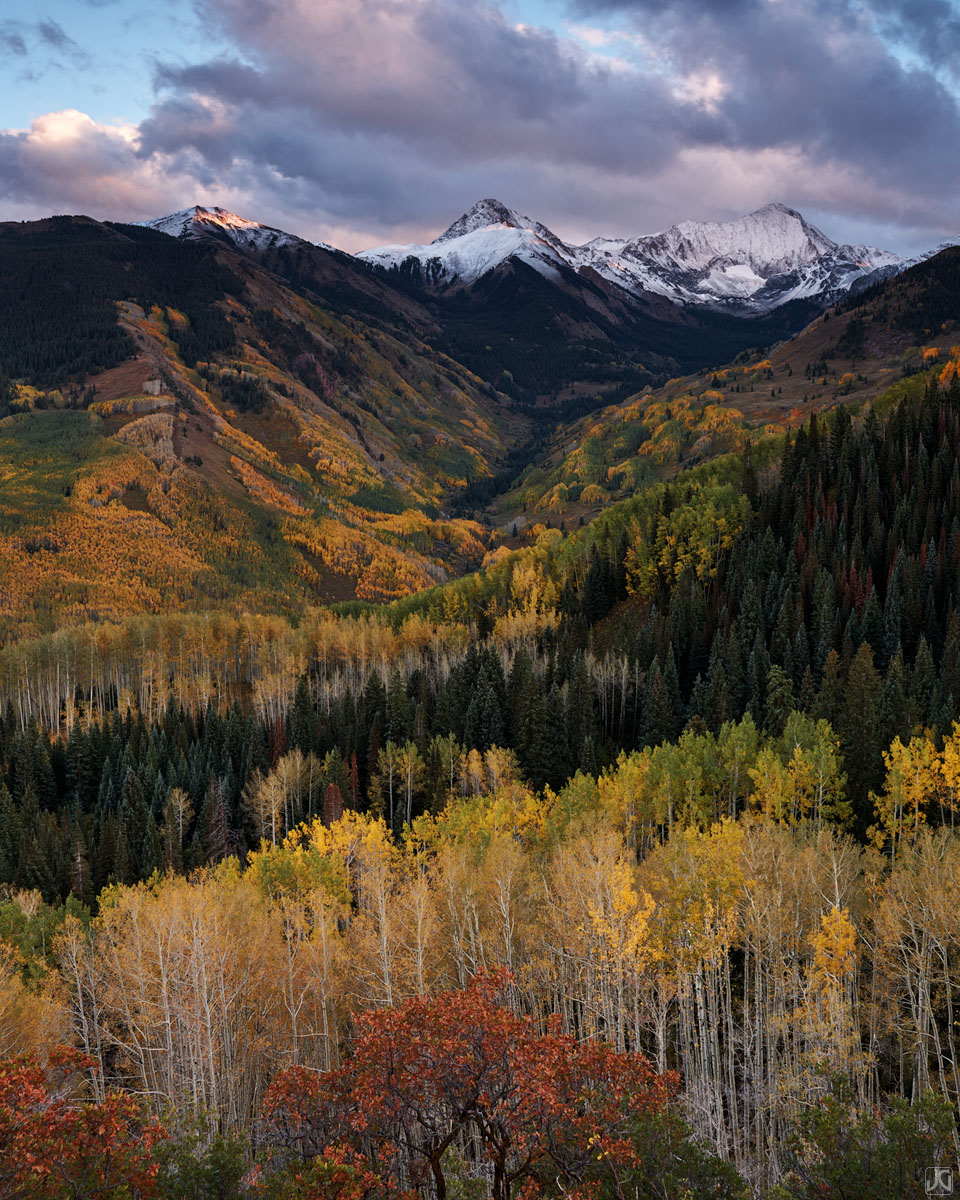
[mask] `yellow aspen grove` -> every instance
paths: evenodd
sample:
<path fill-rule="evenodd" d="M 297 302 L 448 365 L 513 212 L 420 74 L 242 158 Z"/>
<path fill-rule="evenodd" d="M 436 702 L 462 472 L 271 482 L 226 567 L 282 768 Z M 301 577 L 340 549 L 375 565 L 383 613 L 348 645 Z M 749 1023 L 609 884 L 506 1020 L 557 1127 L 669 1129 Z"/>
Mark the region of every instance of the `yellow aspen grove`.
<path fill-rule="evenodd" d="M 435 869 L 424 854 L 412 854 L 407 857 L 395 894 L 398 931 L 398 984 L 404 997 L 424 995 L 436 989 L 445 977 L 444 962 L 445 946 L 440 923 L 437 890 L 433 878 Z"/>
<path fill-rule="evenodd" d="M 949 831 L 922 832 L 914 843 L 905 844 L 883 887 L 875 922 L 877 939 L 875 967 L 880 976 L 881 991 L 887 1000 L 885 1029 L 900 1038 L 909 1067 L 904 1087 L 911 1096 L 919 1096 L 928 1086 L 935 1086 L 955 1103 L 960 1099 L 960 1069 L 957 1058 L 957 1017 L 960 1012 L 960 971 L 955 950 L 960 941 L 960 847 Z"/>
<path fill-rule="evenodd" d="M 288 1056 L 294 1065 L 306 1064 L 319 1066 L 324 1070 L 334 1069 L 340 1058 L 339 1034 L 347 1012 L 343 992 L 343 945 L 338 926 L 343 917 L 343 905 L 321 888 L 314 888 L 302 894 L 287 894 L 282 891 L 274 898 L 275 912 L 282 929 L 281 989 L 289 1041 Z"/>
<path fill-rule="evenodd" d="M 463 840 L 454 841 L 444 840 L 436 845 L 438 899 L 452 978 L 457 986 L 463 986 L 473 976 L 488 969 L 490 964 L 486 950 L 486 928 L 482 914 L 484 909 L 483 888 L 478 869 L 482 851 Z"/>
<path fill-rule="evenodd" d="M 285 811 L 287 800 L 287 793 L 284 779 L 280 773 L 272 771 L 265 775 L 256 770 L 245 787 L 243 799 L 244 806 L 252 818 L 258 837 L 275 845 L 285 834 Z"/>
<path fill-rule="evenodd" d="M 750 798 L 751 804 L 768 819 L 778 821 L 789 821 L 798 806 L 795 788 L 796 778 L 772 749 L 764 748 L 758 754 L 755 765 L 749 771 L 753 786 Z"/>
<path fill-rule="evenodd" d="M 23 959 L 10 947 L 0 940 L 0 1056 L 7 1059 L 31 1053 L 42 1052 L 65 1037 L 68 1029 L 68 1012 L 59 988 L 59 981 L 54 975 L 31 987 L 26 986 L 22 976 Z"/>
<path fill-rule="evenodd" d="M 100 1065 L 104 1063 L 104 1041 L 106 1014 L 103 1008 L 105 1000 L 102 968 L 96 953 L 95 939 L 89 930 L 84 929 L 79 919 L 71 914 L 65 919 L 54 944 L 66 996 L 70 998 L 67 1010 L 73 1029 L 73 1040 L 91 1060 Z M 107 1089 L 102 1070 L 90 1072 L 89 1080 L 93 1095 L 101 1102 Z"/>
<path fill-rule="evenodd" d="M 809 937 L 814 956 L 807 969 L 807 1001 L 804 1019 L 805 1065 L 817 1081 L 843 1074 L 855 1089 L 863 1078 L 868 1062 L 863 1050 L 857 1019 L 858 936 L 848 910 L 834 906 L 821 917 L 820 930 Z"/>
<path fill-rule="evenodd" d="M 663 822 L 663 815 L 647 799 L 651 790 L 647 785 L 651 757 L 645 754 L 620 752 L 615 768 L 604 772 L 598 780 L 598 790 L 600 803 L 633 848 L 642 853 L 653 847 L 657 840 L 657 829 Z"/>
<path fill-rule="evenodd" d="M 382 820 L 362 822 L 359 818 L 355 827 L 358 835 L 350 850 L 352 884 L 358 895 L 357 909 L 351 928 L 351 950 L 349 975 L 354 1003 L 363 1006 L 391 1005 L 409 994 L 404 971 L 403 926 L 397 900 L 404 872 L 401 852 L 390 837 Z"/>
<path fill-rule="evenodd" d="M 606 821 L 594 823 L 588 831 L 561 844 L 553 854 L 548 873 L 547 908 L 551 915 L 546 949 L 550 955 L 553 983 L 558 995 L 569 999 L 568 1023 L 584 1036 L 602 1036 L 621 1049 L 636 1048 L 642 1041 L 637 1026 L 637 1003 L 649 951 L 648 925 L 654 901 L 637 886 L 637 867 L 621 834 Z"/>
<path fill-rule="evenodd" d="M 742 866 L 747 882 L 739 897 L 744 959 L 740 1020 L 743 1055 L 743 1078 L 750 1083 L 743 1095 L 740 1127 L 743 1146 L 766 1162 L 769 1181 L 776 1177 L 784 1135 L 794 1119 L 828 1086 L 830 1072 L 847 1072 L 850 1060 L 845 1051 L 830 1058 L 836 1046 L 825 1046 L 819 1024 L 810 1019 L 810 974 L 815 937 L 821 936 L 823 915 L 837 908 L 853 910 L 862 904 L 860 887 L 861 853 L 854 843 L 831 829 L 809 825 L 799 831 L 754 818 L 744 828 Z M 856 988 L 851 999 L 855 1012 Z"/>
<path fill-rule="evenodd" d="M 937 798 L 943 785 L 943 778 L 939 770 L 942 760 L 931 741 L 925 737 L 914 737 L 905 745 L 898 736 L 883 755 L 887 773 L 883 793 L 873 799 L 879 822 L 871 828 L 871 836 L 878 847 L 888 846 L 891 857 L 895 856 L 903 841 L 915 842 L 929 807 Z"/>
<path fill-rule="evenodd" d="M 109 1062 L 117 1063 L 128 1086 L 160 1111 L 167 1102 L 182 1112 L 211 1113 L 227 1128 L 239 1128 L 257 1110 L 270 1074 L 283 1059 L 283 1047 L 289 1045 L 288 1018 L 283 1001 L 283 923 L 258 894 L 252 879 L 240 874 L 235 863 L 228 862 L 192 882 L 176 876 L 107 893 L 93 928 L 93 946 L 102 969 L 101 1006 L 112 1015 L 101 1033 L 102 1069 L 110 1080 Z"/>
<path fill-rule="evenodd" d="M 950 733 L 945 736 L 942 750 L 939 756 L 937 765 L 942 779 L 943 787 L 940 797 L 941 805 L 941 823 L 947 823 L 954 829 L 957 812 L 960 807 L 960 721 L 954 721 Z"/>
<path fill-rule="evenodd" d="M 412 821 L 414 797 L 419 795 L 422 789 L 425 772 L 425 763 L 414 741 L 407 741 L 399 750 L 397 756 L 397 768 L 404 805 L 404 820 L 407 825 Z"/>
<path fill-rule="evenodd" d="M 498 966 L 514 972 L 520 964 L 518 960 L 523 923 L 529 915 L 529 865 L 527 857 L 512 836 L 504 830 L 495 830 L 490 836 L 479 866 L 482 903 L 482 922 L 486 932 L 485 942 L 491 966 Z"/>
<path fill-rule="evenodd" d="M 474 778 L 437 813 L 426 812 L 395 835 L 382 818 L 344 808 L 283 831 L 309 797 L 321 795 L 326 769 L 317 757 L 290 750 L 255 785 L 276 787 L 259 820 L 265 837 L 247 859 L 103 890 L 94 920 L 65 916 L 49 946 L 56 968 L 40 986 L 25 980 L 18 955 L 2 951 L 0 1029 L 10 1046 L 39 1045 L 69 1035 L 101 1068 L 90 1081 L 97 1095 L 119 1085 L 184 1121 L 206 1116 L 224 1130 L 248 1128 L 271 1078 L 285 1065 L 329 1071 L 345 1061 L 358 1013 L 462 985 L 492 967 L 510 970 L 509 1002 L 546 1028 L 551 1017 L 569 1034 L 648 1054 L 659 1071 L 679 1071 L 684 1112 L 701 1140 L 735 1163 L 760 1189 L 778 1182 L 791 1129 L 826 1098 L 831 1079 L 844 1078 L 860 1111 L 892 1085 L 917 1102 L 929 1088 L 955 1105 L 960 1099 L 956 1026 L 960 1015 L 960 843 L 949 827 L 931 831 L 904 800 L 895 856 L 862 846 L 835 821 L 843 806 L 828 755 L 822 801 L 817 801 L 816 741 L 806 735 L 760 745 L 743 722 L 718 739 L 695 733 L 677 759 L 642 751 L 626 755 L 598 778 L 579 773 L 557 793 L 523 785 L 511 754 L 498 748 L 461 756 Z M 896 784 L 927 779 L 918 796 L 935 795 L 930 766 L 942 758 L 919 739 L 891 752 Z M 690 788 L 676 784 L 672 833 L 662 781 L 682 761 L 700 763 Z M 737 818 L 706 823 L 703 815 L 726 808 L 730 788 L 743 800 L 751 785 L 770 803 L 750 802 Z M 171 788 L 166 803 L 178 848 L 184 797 Z M 737 780 L 714 768 L 712 753 L 736 763 Z M 805 762 L 802 784 L 790 780 L 800 754 Z"/>
<path fill-rule="evenodd" d="M 664 955 L 672 954 L 676 976 L 677 1016 L 688 1105 L 697 1127 L 715 1144 L 719 1152 L 735 1157 L 740 1153 L 738 1129 L 728 1127 L 724 1113 L 738 1109 L 739 1086 L 733 1067 L 733 1056 L 722 1053 L 725 1041 L 732 1048 L 734 1024 L 733 999 L 729 954 L 739 939 L 739 900 L 746 883 L 742 865 L 743 829 L 726 820 L 702 832 L 689 828 L 652 853 L 644 863 L 639 880 L 655 901 L 649 926 Z"/>

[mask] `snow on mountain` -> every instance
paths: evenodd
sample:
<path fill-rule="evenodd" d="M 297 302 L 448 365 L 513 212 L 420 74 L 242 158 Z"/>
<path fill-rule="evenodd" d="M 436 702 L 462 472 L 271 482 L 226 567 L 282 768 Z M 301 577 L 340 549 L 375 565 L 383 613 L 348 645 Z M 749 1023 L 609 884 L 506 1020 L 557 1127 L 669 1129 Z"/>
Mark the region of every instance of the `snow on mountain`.
<path fill-rule="evenodd" d="M 568 244 L 542 224 L 489 197 L 477 203 L 428 244 L 391 244 L 360 252 L 356 257 L 371 266 L 415 277 L 424 287 L 439 291 L 472 284 L 487 273 L 513 260 L 525 263 L 550 280 L 557 280 L 563 267 L 579 273 L 594 273 L 632 294 L 655 293 L 677 304 L 725 309 L 743 314 L 766 312 L 794 299 L 811 299 L 827 305 L 846 292 L 898 272 L 928 256 L 909 259 L 865 245 L 839 245 L 789 207 L 775 202 L 730 222 L 682 222 L 658 234 L 631 238 L 598 237 L 583 245 Z M 193 207 L 143 224 L 174 237 L 227 239 L 242 250 L 259 250 L 307 243 L 295 236 L 218 208 Z"/>
<path fill-rule="evenodd" d="M 547 278 L 556 278 L 560 265 L 571 265 L 575 252 L 545 226 L 508 208 L 496 200 L 487 199 L 479 202 L 427 245 L 413 243 L 388 245 L 357 253 L 356 258 L 383 269 L 417 270 L 427 286 L 441 288 L 450 284 L 469 284 L 511 258 L 527 263 Z"/>
<path fill-rule="evenodd" d="M 208 208 L 198 205 L 164 217 L 137 223 L 174 237 L 192 239 L 212 236 L 227 239 L 242 250 L 262 250 L 287 246 L 310 244 L 299 237 L 239 216 L 220 207 Z M 320 242 L 323 248 L 331 248 Z"/>
<path fill-rule="evenodd" d="M 894 264 L 882 264 L 870 272 L 854 279 L 849 289 L 851 293 L 856 293 L 884 280 L 894 275 L 902 273 L 919 264 L 927 261 L 945 250 L 960 246 L 960 236 L 942 242 L 934 248 L 908 258 L 898 259 Z M 889 256 L 894 259 L 898 256 Z"/>
<path fill-rule="evenodd" d="M 426 287 L 443 288 L 470 283 L 513 257 L 529 264 L 550 279 L 562 264 L 576 271 L 592 270 L 631 293 L 654 292 L 676 303 L 732 309 L 742 312 L 766 312 L 792 299 L 815 298 L 827 303 L 849 289 L 856 280 L 882 270 L 902 270 L 902 257 L 870 247 L 838 245 L 795 211 L 781 204 L 770 204 L 730 222 L 682 222 L 659 234 L 629 239 L 599 237 L 581 246 L 568 245 L 543 225 L 506 207 L 496 199 L 481 200 L 428 245 L 396 244 L 361 252 L 357 257 L 380 268 L 417 271 Z"/>
<path fill-rule="evenodd" d="M 623 241 L 597 239 L 582 249 L 592 255 L 591 265 L 603 276 L 631 289 L 644 288 L 683 304 L 709 304 L 765 312 L 795 298 L 818 298 L 827 302 L 848 289 L 856 279 L 884 267 L 897 267 L 904 261 L 897 255 L 870 247 L 838 245 L 793 210 L 781 204 L 771 204 L 730 222 L 683 222 L 660 234 Z"/>
<path fill-rule="evenodd" d="M 912 257 L 903 261 L 901 270 L 905 270 L 920 263 L 928 260 L 945 250 L 960 246 L 960 236 L 942 242 L 934 248 Z"/>

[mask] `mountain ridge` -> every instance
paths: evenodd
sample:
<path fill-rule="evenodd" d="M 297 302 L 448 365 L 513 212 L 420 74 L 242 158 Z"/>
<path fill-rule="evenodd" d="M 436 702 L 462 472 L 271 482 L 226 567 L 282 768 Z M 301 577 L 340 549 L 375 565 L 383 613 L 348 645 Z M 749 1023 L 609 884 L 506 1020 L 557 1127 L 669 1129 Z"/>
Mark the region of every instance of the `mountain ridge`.
<path fill-rule="evenodd" d="M 213 236 L 244 250 L 263 250 L 302 245 L 315 245 L 322 249 L 333 250 L 327 243 L 312 243 L 298 236 L 244 217 L 218 206 L 210 207 L 194 205 L 167 216 L 133 223 L 140 227 L 150 228 L 173 237 L 185 239 L 200 239 Z"/>
<path fill-rule="evenodd" d="M 80 622 L 170 604 L 179 609 L 239 606 L 274 612 L 321 600 L 390 600 L 461 574 L 516 540 L 512 529 L 591 519 L 612 502 L 738 445 L 758 427 L 793 423 L 836 401 L 860 402 L 910 373 L 939 362 L 945 381 L 956 368 L 959 249 L 950 250 L 819 315 L 791 342 L 769 320 L 698 314 L 650 297 L 677 315 L 671 324 L 635 306 L 615 328 L 612 308 L 629 294 L 562 265 L 559 288 L 521 261 L 487 274 L 472 292 L 439 300 L 306 242 L 243 252 L 224 231 L 248 226 L 183 210 L 176 237 L 151 228 L 64 217 L 0 224 L 0 473 L 6 480 L 0 512 L 0 572 L 8 615 L 0 640 L 66 614 Z M 668 354 L 693 366 L 671 371 Z M 582 299 L 593 289 L 593 324 Z"/>
<path fill-rule="evenodd" d="M 658 234 L 629 238 L 597 237 L 581 245 L 566 243 L 547 227 L 489 197 L 477 203 L 428 244 L 400 243 L 360 251 L 355 257 L 381 270 L 402 272 L 414 269 L 428 289 L 441 290 L 469 285 L 514 257 L 553 279 L 564 265 L 579 273 L 593 272 L 633 295 L 657 294 L 680 306 L 697 306 L 764 314 L 794 299 L 815 299 L 825 305 L 842 295 L 858 280 L 878 272 L 900 269 L 909 262 L 897 254 L 865 245 L 839 245 L 788 205 L 773 202 L 730 222 L 681 222 Z"/>
<path fill-rule="evenodd" d="M 730 221 L 681 221 L 658 233 L 627 237 L 599 235 L 581 244 L 568 243 L 547 226 L 490 196 L 475 203 L 428 243 L 389 243 L 348 254 L 325 242 L 315 242 L 215 206 L 194 205 L 174 213 L 135 224 L 184 240 L 212 239 L 249 253 L 314 247 L 349 258 L 378 273 L 391 275 L 437 297 L 473 289 L 483 277 L 520 262 L 550 282 L 561 285 L 566 272 L 616 288 L 629 301 L 650 304 L 655 297 L 681 309 L 702 309 L 746 317 L 769 314 L 794 300 L 810 301 L 822 308 L 883 278 L 904 271 L 960 240 L 954 239 L 910 257 L 861 243 L 837 243 L 790 205 L 775 200 Z"/>
<path fill-rule="evenodd" d="M 793 299 L 818 297 L 828 304 L 859 278 L 881 268 L 898 267 L 905 261 L 901 256 L 864 245 L 850 246 L 836 243 L 794 209 L 775 202 L 729 222 L 682 222 L 659 234 L 629 240 L 618 247 L 609 244 L 599 249 L 603 263 L 597 268 L 664 295 L 678 303 L 744 304 L 761 312 Z"/>

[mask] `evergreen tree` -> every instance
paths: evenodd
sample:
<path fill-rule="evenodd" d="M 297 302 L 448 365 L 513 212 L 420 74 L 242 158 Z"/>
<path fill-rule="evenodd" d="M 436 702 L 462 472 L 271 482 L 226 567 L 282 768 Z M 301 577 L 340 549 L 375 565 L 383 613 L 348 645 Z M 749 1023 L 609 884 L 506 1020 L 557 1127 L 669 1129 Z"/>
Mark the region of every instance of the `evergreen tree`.
<path fill-rule="evenodd" d="M 301 676 L 298 682 L 289 721 L 290 728 L 289 745 L 300 750 L 304 755 L 313 752 L 316 748 L 316 717 L 307 676 Z"/>
<path fill-rule="evenodd" d="M 868 818 L 867 797 L 870 790 L 879 790 L 882 784 L 882 749 L 881 708 L 883 685 L 873 662 L 873 654 L 868 645 L 862 645 L 854 657 L 844 690 L 842 703 L 836 728 L 840 737 L 851 797 L 857 817 L 862 822 Z"/>
<path fill-rule="evenodd" d="M 764 709 L 764 728 L 771 737 L 776 738 L 781 736 L 788 717 L 796 706 L 792 683 L 789 674 L 777 664 L 772 664 L 767 675 Z"/>

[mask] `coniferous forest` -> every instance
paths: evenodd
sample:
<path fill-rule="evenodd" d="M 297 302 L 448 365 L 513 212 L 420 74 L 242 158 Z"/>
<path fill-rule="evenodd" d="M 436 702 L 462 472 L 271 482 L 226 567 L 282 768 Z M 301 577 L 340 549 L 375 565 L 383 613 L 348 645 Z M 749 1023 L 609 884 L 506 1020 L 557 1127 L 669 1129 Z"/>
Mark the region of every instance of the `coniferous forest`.
<path fill-rule="evenodd" d="M 781 422 L 737 419 L 738 442 L 652 472 L 587 520 L 496 535 L 474 517 L 523 478 L 542 419 L 524 453 L 508 452 L 478 418 L 474 460 L 450 498 L 423 489 L 415 523 L 401 490 L 427 475 L 425 443 L 392 476 L 343 476 L 358 529 L 377 519 L 398 558 L 416 552 L 422 573 L 390 603 L 315 594 L 321 571 L 284 566 L 289 603 L 260 606 L 238 572 L 229 593 L 189 591 L 100 615 L 82 597 L 53 535 L 28 530 L 18 490 L 46 451 L 23 435 L 7 519 L 23 556 L 63 575 L 39 618 L 4 625 L 0 678 L 0 1197 L 333 1200 L 562 1200 L 905 1198 L 923 1195 L 929 1167 L 956 1163 L 958 1149 L 960 958 L 960 356 L 919 351 L 893 389 L 856 403 L 815 404 Z M 280 516 L 306 518 L 291 481 L 335 468 L 280 428 L 293 395 L 351 440 L 375 368 L 400 397 L 483 412 L 483 379 L 419 341 L 400 351 L 400 326 L 335 325 L 314 294 L 291 316 L 289 255 L 262 275 L 185 241 L 167 263 L 159 234 L 120 227 L 125 242 L 113 267 L 72 240 L 81 304 L 56 308 L 47 339 L 22 340 L 29 306 L 0 331 L 12 439 L 56 384 L 62 438 L 90 446 L 71 430 L 149 336 L 164 346 L 166 400 L 191 414 L 156 443 L 128 439 L 124 453 L 168 496 L 200 431 L 220 453 L 209 480 L 244 497 L 213 511 L 210 533 L 240 557 L 235 511 L 279 563 Z M 902 323 L 897 292 L 883 283 L 831 311 L 861 352 L 867 314 Z M 11 296 L 49 268 L 60 225 L 1 281 Z M 90 489 L 93 505 L 139 521 L 151 497 L 132 476 L 119 499 Z M 124 261 L 137 263 L 136 323 L 116 324 L 114 294 Z M 471 570 L 441 570 L 424 548 L 472 538 Z M 107 438 L 129 433 L 122 398 L 99 401 Z M 534 401 L 491 388 L 499 411 L 520 427 Z M 156 512 L 205 536 L 206 509 L 170 506 Z M 924 291 L 924 319 L 957 320 L 947 285 L 941 308 Z M 253 500 L 271 506 L 271 521 L 254 522 Z M 347 511 L 330 484 L 322 506 Z"/>

